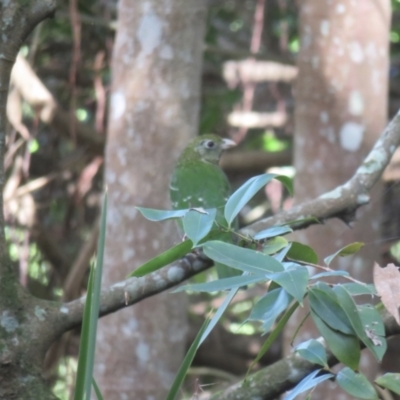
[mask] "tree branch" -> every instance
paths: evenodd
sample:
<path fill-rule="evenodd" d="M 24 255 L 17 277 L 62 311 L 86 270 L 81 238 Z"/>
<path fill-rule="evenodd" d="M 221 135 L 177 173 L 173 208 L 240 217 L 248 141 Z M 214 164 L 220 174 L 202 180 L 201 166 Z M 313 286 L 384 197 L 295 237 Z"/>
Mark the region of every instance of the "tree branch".
<path fill-rule="evenodd" d="M 9 261 L 8 254 L 5 242 L 4 229 L 3 200 L 2 196 L 4 185 L 4 147 L 7 124 L 6 113 L 6 107 L 9 88 L 11 70 L 21 45 L 27 36 L 38 23 L 55 12 L 56 3 L 55 0 L 43 0 L 21 1 L 10 0 L 10 1 L 0 3 L 0 114 L 0 211 L 0 288 L 5 297 L 9 297 L 2 291 L 4 290 L 10 294 L 14 287 L 11 282 L 16 283 L 17 281 L 12 267 Z"/>
<path fill-rule="evenodd" d="M 200 254 L 189 253 L 180 260 L 169 266 L 160 270 L 140 278 L 130 278 L 115 284 L 101 292 L 100 305 L 100 316 L 104 316 L 121 309 L 137 303 L 146 298 L 155 295 L 175 286 L 204 270 L 209 268 L 214 264 L 211 260 Z M 81 324 L 85 302 L 85 297 L 81 298 L 65 304 L 61 306 L 58 324 L 59 334 L 74 328 Z"/>
<path fill-rule="evenodd" d="M 246 400 L 250 398 L 254 398 L 266 400 L 271 400 L 275 399 L 285 392 L 292 389 L 303 379 L 313 371 L 321 368 L 321 366 L 307 361 L 299 356 L 297 352 L 263 369 L 251 375 L 246 379 L 235 384 L 222 391 L 214 393 L 210 400 Z M 385 309 L 379 310 L 384 323 L 387 338 L 388 337 L 400 334 L 400 327 L 389 313 Z M 324 342 L 321 338 L 319 340 L 324 344 L 327 354 L 329 367 L 336 365 L 338 361 L 326 347 Z"/>
<path fill-rule="evenodd" d="M 357 208 L 368 203 L 370 198 L 369 193 L 374 184 L 378 181 L 400 141 L 400 110 L 390 123 L 354 175 L 349 181 L 333 190 L 311 201 L 299 205 L 285 212 L 255 223 L 246 228 L 242 229 L 243 233 L 252 235 L 270 226 L 308 217 L 315 217 L 322 221 L 331 218 L 339 218 L 348 223 L 354 216 Z M 181 283 L 212 265 L 212 261 L 201 254 L 190 253 L 182 259 L 167 267 L 141 278 L 131 278 L 118 283 L 102 291 L 101 298 L 100 317 L 141 301 L 146 298 L 162 292 Z M 63 314 L 58 323 L 60 334 L 81 324 L 83 313 L 84 297 L 64 305 L 60 309 L 60 315 Z M 317 222 L 311 221 L 299 224 L 296 228 L 301 229 Z"/>
<path fill-rule="evenodd" d="M 342 220 L 346 223 L 352 222 L 355 218 L 355 213 L 358 208 L 369 203 L 370 199 L 369 193 L 373 186 L 378 181 L 386 167 L 389 163 L 393 154 L 400 143 L 400 111 L 398 111 L 363 162 L 350 180 L 329 192 L 324 194 L 313 200 L 303 203 L 277 215 L 256 222 L 241 230 L 243 233 L 251 236 L 260 231 L 272 226 L 281 224 L 300 219 L 315 217 L 321 222 L 331 218 L 338 218 Z M 309 221 L 295 225 L 295 229 L 302 229 L 317 223 L 316 221 Z"/>

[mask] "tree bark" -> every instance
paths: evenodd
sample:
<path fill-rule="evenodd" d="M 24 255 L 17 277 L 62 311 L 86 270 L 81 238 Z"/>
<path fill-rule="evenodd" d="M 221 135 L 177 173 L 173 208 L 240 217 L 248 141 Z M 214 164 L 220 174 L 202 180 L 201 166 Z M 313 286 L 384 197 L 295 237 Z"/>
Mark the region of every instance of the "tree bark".
<path fill-rule="evenodd" d="M 200 95 L 200 83 L 203 37 L 205 28 L 205 2 L 194 0 L 177 0 L 161 3 L 157 0 L 142 2 L 123 0 L 119 4 L 118 30 L 113 57 L 113 82 L 106 160 L 105 180 L 109 190 L 109 205 L 104 273 L 104 283 L 109 284 L 125 278 L 132 270 L 166 249 L 178 238 L 174 225 L 149 222 L 139 215 L 134 206 L 169 208 L 168 189 L 170 175 L 176 158 L 187 142 L 197 132 Z M 139 398 L 164 399 L 184 355 L 185 337 L 187 329 L 185 296 L 164 293 L 100 321 L 98 334 L 95 375 L 106 399 Z"/>
<path fill-rule="evenodd" d="M 296 169 L 295 198 L 298 203 L 319 195 L 343 183 L 352 175 L 373 145 L 386 123 L 388 79 L 388 38 L 390 19 L 390 2 L 386 0 L 371 2 L 355 2 L 348 0 L 339 2 L 306 0 L 302 2 L 300 12 L 301 48 L 298 60 L 299 73 L 295 93 L 296 100 L 295 123 L 296 127 L 294 160 Z M 357 280 L 372 281 L 372 265 L 378 254 L 377 240 L 380 232 L 380 199 L 374 194 L 370 203 L 358 211 L 357 220 L 352 230 L 339 221 L 330 221 L 324 225 L 313 227 L 296 235 L 296 239 L 313 247 L 322 258 L 355 241 L 365 242 L 366 246 L 357 255 L 337 259 L 337 268 L 349 271 Z M 296 344 L 316 335 L 316 330 L 309 318 L 296 339 Z M 293 332 L 304 316 L 304 312 L 291 320 L 286 331 L 286 349 L 289 350 Z M 318 388 L 314 396 L 326 399 L 336 399 L 339 393 L 327 390 L 333 386 L 329 383 Z M 374 375 L 378 367 L 364 353 L 360 368 L 369 375 Z M 374 192 L 379 195 L 381 185 L 376 185 Z"/>

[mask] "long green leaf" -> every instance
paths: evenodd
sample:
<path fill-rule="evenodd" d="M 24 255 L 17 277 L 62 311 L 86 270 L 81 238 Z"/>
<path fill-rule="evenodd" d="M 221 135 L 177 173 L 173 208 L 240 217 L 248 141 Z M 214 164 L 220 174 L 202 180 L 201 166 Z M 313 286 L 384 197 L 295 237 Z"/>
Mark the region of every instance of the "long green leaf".
<path fill-rule="evenodd" d="M 100 225 L 100 232 L 98 242 L 96 263 L 91 269 L 82 324 L 81 340 L 80 343 L 77 377 L 74 398 L 76 400 L 80 400 L 84 399 L 89 400 L 92 386 L 92 380 L 94 361 L 96 335 L 99 310 L 101 282 L 103 262 L 106 228 L 107 202 L 107 192 L 105 192 L 102 205 L 102 213 Z"/>
<path fill-rule="evenodd" d="M 224 300 L 222 304 L 214 315 L 211 320 L 207 318 L 200 330 L 190 348 L 183 361 L 172 386 L 166 400 L 174 400 L 192 362 L 196 352 L 200 345 L 201 345 L 218 322 L 228 306 L 236 294 L 239 288 L 235 288 L 231 289 L 228 295 Z"/>
<path fill-rule="evenodd" d="M 329 348 L 339 361 L 348 366 L 354 369 L 358 368 L 361 352 L 359 342 L 357 337 L 353 335 L 346 335 L 339 331 L 334 330 L 328 325 L 311 309 L 311 315 L 319 331 L 325 340 Z"/>
<path fill-rule="evenodd" d="M 200 240 L 204 238 L 210 231 L 213 225 L 216 215 L 217 211 L 216 209 L 204 210 L 194 209 L 190 209 L 185 215 L 183 219 L 183 225 L 184 231 L 187 236 L 193 243 L 196 246 Z"/>
<path fill-rule="evenodd" d="M 197 350 L 201 343 L 201 340 L 206 329 L 209 324 L 210 320 L 208 317 L 203 324 L 200 330 L 196 336 L 185 357 L 179 369 L 174 381 L 168 394 L 166 400 L 175 400 L 175 399 L 188 371 L 193 360 Z"/>
<path fill-rule="evenodd" d="M 369 338 L 366 332 L 366 328 L 363 323 L 358 309 L 356 304 L 351 296 L 347 291 L 347 290 L 340 285 L 338 285 L 333 289 L 337 295 L 338 300 L 341 305 L 343 310 L 346 314 L 355 332 L 358 337 L 371 351 L 374 354 L 378 361 L 382 361 L 381 360 L 383 356 L 382 349 L 374 345 L 373 341 Z"/>
<path fill-rule="evenodd" d="M 209 282 L 196 284 L 188 284 L 177 288 L 173 292 L 189 291 L 200 292 L 212 292 L 228 290 L 239 287 L 266 280 L 267 279 L 258 275 L 257 276 L 251 275 L 245 276 L 241 275 L 233 277 L 220 279 Z"/>
<path fill-rule="evenodd" d="M 230 225 L 236 217 L 240 211 L 257 192 L 269 182 L 274 178 L 282 182 L 292 195 L 292 180 L 286 176 L 273 174 L 264 174 L 252 178 L 246 182 L 231 195 L 226 204 L 224 212 L 224 216 L 228 223 Z"/>
<path fill-rule="evenodd" d="M 133 271 L 128 277 L 141 277 L 156 271 L 169 264 L 181 258 L 187 254 L 193 246 L 192 240 L 187 239 L 182 242 L 172 247 L 164 252 L 153 258 Z"/>
<path fill-rule="evenodd" d="M 265 275 L 269 273 L 280 272 L 284 270 L 282 264 L 274 258 L 255 250 L 242 248 L 231 244 L 219 241 L 209 241 L 204 244 L 203 249 L 205 254 L 210 258 L 215 261 L 233 268 L 246 272 Z"/>
<path fill-rule="evenodd" d="M 160 210 L 141 207 L 136 207 L 137 210 L 147 219 L 151 221 L 156 221 L 154 222 L 162 221 L 167 219 L 180 218 L 185 216 L 185 215 L 189 210 L 190 209 L 174 210 Z"/>
<path fill-rule="evenodd" d="M 261 358 L 268 350 L 280 334 L 290 318 L 299 305 L 296 301 L 285 313 L 282 317 L 277 324 L 275 328 L 268 337 L 256 357 L 253 361 L 248 369 L 246 376 L 247 377 L 253 367 Z"/>
<path fill-rule="evenodd" d="M 97 400 L 104 400 L 104 398 L 98 385 L 96 381 L 93 376 L 92 381 L 92 385 L 97 398 Z"/>
<path fill-rule="evenodd" d="M 331 255 L 330 255 L 324 259 L 325 265 L 329 266 L 333 259 L 339 256 L 340 257 L 345 257 L 353 254 L 359 251 L 364 245 L 364 243 L 360 242 L 355 242 L 348 245 L 347 245 Z"/>
<path fill-rule="evenodd" d="M 341 388 L 351 395 L 359 399 L 372 400 L 378 400 L 378 396 L 373 386 L 363 374 L 355 372 L 351 369 L 345 366 L 338 374 L 336 378 L 336 381 Z"/>

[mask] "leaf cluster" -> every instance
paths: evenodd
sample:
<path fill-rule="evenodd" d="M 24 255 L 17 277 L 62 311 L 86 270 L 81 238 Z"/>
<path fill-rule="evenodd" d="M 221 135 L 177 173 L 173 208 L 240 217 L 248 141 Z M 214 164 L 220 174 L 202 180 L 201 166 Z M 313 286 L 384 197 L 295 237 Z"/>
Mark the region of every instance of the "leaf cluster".
<path fill-rule="evenodd" d="M 370 299 L 377 294 L 374 286 L 360 282 L 351 277 L 347 271 L 333 270 L 329 267 L 333 259 L 351 255 L 360 250 L 364 243 L 352 243 L 325 258 L 324 265 L 318 265 L 318 256 L 312 248 L 303 244 L 287 240 L 284 235 L 292 232 L 291 224 L 271 227 L 251 237 L 242 237 L 240 232 L 231 231 L 242 238 L 238 245 L 210 239 L 210 233 L 214 224 L 216 210 L 195 209 L 172 211 L 153 210 L 140 208 L 141 213 L 147 218 L 156 221 L 172 218 L 183 218 L 183 225 L 187 238 L 185 252 L 190 244 L 193 248 L 201 247 L 204 254 L 215 262 L 223 264 L 240 271 L 242 275 L 199 283 L 188 283 L 175 291 L 213 292 L 230 291 L 224 303 L 216 312 L 208 325 L 197 340 L 200 345 L 227 307 L 230 301 L 240 289 L 256 284 L 265 288 L 265 293 L 254 305 L 244 322 L 255 321 L 260 323 L 262 332 L 269 335 L 253 363 L 253 366 L 268 349 L 298 307 L 309 307 L 307 318 L 311 318 L 324 341 L 310 340 L 294 349 L 299 355 L 320 368 L 305 378 L 286 398 L 291 400 L 299 393 L 313 388 L 326 379 L 334 379 L 344 391 L 363 399 L 377 399 L 377 393 L 374 387 L 359 370 L 361 350 L 364 346 L 381 362 L 387 346 L 382 318 L 370 302 L 356 302 L 355 297 L 363 295 Z M 286 177 L 269 174 L 264 174 L 251 179 L 238 189 L 228 200 L 224 208 L 224 215 L 230 230 L 232 222 L 247 202 L 272 179 L 279 179 L 291 193 L 291 181 Z M 397 374 L 388 374 L 375 381 L 376 384 L 398 393 Z M 330 368 L 327 351 L 345 366 L 339 373 L 334 373 Z M 164 266 L 160 264 L 150 270 L 139 268 L 140 276 Z M 331 277 L 340 278 L 341 282 L 329 283 L 324 280 Z M 194 346 L 188 356 L 192 358 L 198 346 Z M 186 373 L 180 370 L 180 383 Z"/>

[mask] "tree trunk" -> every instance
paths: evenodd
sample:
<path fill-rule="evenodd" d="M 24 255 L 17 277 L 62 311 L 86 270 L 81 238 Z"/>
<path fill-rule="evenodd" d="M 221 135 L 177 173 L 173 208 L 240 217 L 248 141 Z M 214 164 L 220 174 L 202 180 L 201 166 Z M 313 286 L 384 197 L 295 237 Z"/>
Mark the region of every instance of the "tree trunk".
<path fill-rule="evenodd" d="M 322 194 L 345 182 L 353 173 L 375 142 L 386 124 L 388 79 L 388 38 L 390 19 L 390 1 L 378 0 L 374 2 L 355 2 L 348 0 L 339 2 L 306 0 L 302 2 L 300 11 L 301 49 L 298 60 L 299 72 L 296 89 L 295 136 L 295 165 L 296 169 L 295 198 L 298 203 Z M 322 263 L 323 258 L 350 243 L 357 241 L 366 242 L 365 247 L 354 256 L 338 259 L 336 267 L 347 270 L 357 279 L 371 282 L 373 262 L 379 257 L 379 248 L 376 244 L 380 231 L 380 202 L 377 196 L 372 196 L 370 204 L 360 209 L 352 230 L 339 220 L 331 221 L 323 225 L 312 227 L 297 234 L 297 240 L 308 244 L 316 250 Z M 318 335 L 309 318 L 296 339 L 295 344 Z M 304 311 L 291 321 L 286 333 L 286 349 L 289 350 L 293 332 L 304 316 Z M 361 362 L 361 370 L 369 375 L 376 373 L 376 364 L 365 352 Z M 337 399 L 338 393 L 334 391 L 327 392 L 327 386 L 332 387 L 331 383 L 317 390 L 316 398 Z M 379 184 L 374 193 L 380 195 Z"/>
<path fill-rule="evenodd" d="M 104 283 L 108 285 L 124 278 L 137 267 L 179 240 L 174 223 L 150 223 L 138 214 L 135 206 L 169 209 L 168 190 L 170 174 L 178 154 L 197 130 L 199 109 L 202 50 L 205 25 L 205 2 L 194 0 L 176 0 L 166 3 L 157 0 L 139 1 L 122 0 L 119 5 L 118 31 L 113 56 L 113 82 L 108 141 L 106 148 L 106 165 L 105 178 L 109 194 Z M 185 336 L 187 329 L 185 296 L 165 293 L 100 320 L 98 334 L 95 375 L 105 398 L 110 399 L 164 399 L 184 355 Z"/>

